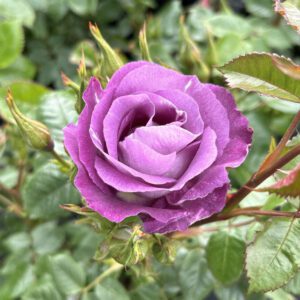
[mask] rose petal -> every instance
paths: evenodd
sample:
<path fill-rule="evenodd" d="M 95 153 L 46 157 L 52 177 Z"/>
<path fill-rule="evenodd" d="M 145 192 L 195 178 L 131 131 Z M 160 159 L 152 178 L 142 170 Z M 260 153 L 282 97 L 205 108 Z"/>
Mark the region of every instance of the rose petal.
<path fill-rule="evenodd" d="M 200 83 L 197 77 L 193 77 L 190 81 L 186 93 L 190 95 L 198 104 L 204 124 L 212 128 L 217 135 L 217 139 L 218 157 L 221 156 L 224 149 L 230 140 L 229 135 L 230 128 L 229 123 L 228 116 L 226 110 L 209 87 L 205 84 Z"/>
<path fill-rule="evenodd" d="M 173 90 L 167 89 L 169 90 L 161 90 L 154 92 L 163 97 L 174 104 L 177 108 L 187 113 L 187 118 L 186 122 L 182 127 L 195 134 L 201 134 L 204 128 L 204 124 L 202 118 L 200 114 L 199 107 L 196 101 L 191 97 L 185 93 L 179 90 Z"/>
<path fill-rule="evenodd" d="M 141 214 L 146 214 L 157 220 L 163 222 L 167 220 L 172 220 L 181 217 L 182 213 L 180 210 L 157 207 L 149 207 L 128 202 L 118 199 L 116 195 L 103 193 L 90 179 L 79 159 L 77 135 L 77 128 L 73 125 L 65 127 L 64 132 L 65 142 L 70 150 L 70 154 L 79 169 L 75 179 L 75 185 L 86 200 L 90 208 L 96 211 L 109 220 L 118 223 L 131 216 L 135 216 Z"/>
<path fill-rule="evenodd" d="M 222 187 L 215 189 L 212 193 L 208 194 L 205 198 L 199 199 L 192 201 L 188 201 L 181 205 L 182 212 L 186 212 L 179 218 L 166 222 L 160 222 L 154 218 L 146 217 L 142 217 L 145 231 L 149 233 L 161 233 L 163 234 L 174 231 L 183 231 L 187 229 L 190 225 L 198 221 L 209 217 L 216 213 L 220 212 L 224 208 L 226 200 L 226 194 L 229 186 L 225 183 Z"/>
<path fill-rule="evenodd" d="M 132 71 L 141 67 L 149 63 L 142 61 L 138 61 L 140 62 L 135 62 L 129 63 L 125 65 L 116 72 L 114 74 L 110 80 L 108 84 L 101 97 L 101 102 L 95 108 L 91 120 L 91 130 L 93 138 L 93 143 L 94 141 L 96 147 L 103 149 L 104 145 L 103 126 L 103 121 L 113 101 L 117 97 L 114 93 L 116 88 L 124 77 Z"/>
<path fill-rule="evenodd" d="M 159 90 L 170 89 L 178 89 L 183 91 L 190 80 L 193 77 L 191 76 L 184 75 L 178 72 L 161 66 L 157 64 L 151 63 L 147 63 L 139 68 L 133 70 L 123 77 L 115 91 L 115 96 L 119 97 L 123 95 L 133 94 L 137 92 L 154 92 Z"/>
<path fill-rule="evenodd" d="M 91 78 L 88 86 L 83 95 L 83 98 L 85 102 L 85 106 L 78 119 L 77 132 L 78 137 L 79 157 L 81 162 L 85 167 L 88 173 L 92 180 L 99 188 L 103 190 L 107 190 L 108 188 L 98 176 L 94 166 L 97 153 L 89 134 L 89 129 L 91 116 L 94 108 L 96 104 L 99 100 L 103 91 L 99 82 L 96 78 Z"/>
<path fill-rule="evenodd" d="M 249 123 L 246 117 L 237 109 L 233 96 L 225 88 L 210 84 L 206 85 L 211 89 L 218 99 L 226 109 L 229 121 L 230 127 L 230 140 L 224 151 L 223 155 L 219 163 L 220 164 L 225 164 L 229 167 L 238 167 L 245 159 L 247 155 L 252 138 L 252 131 L 249 127 Z"/>
<path fill-rule="evenodd" d="M 130 136 L 123 141 L 119 143 L 120 151 L 121 149 L 121 160 L 127 165 L 143 173 L 154 175 L 163 175 L 169 171 L 173 164 L 175 160 L 176 156 L 176 152 L 166 155 L 162 154 L 154 150 L 140 141 Z"/>
<path fill-rule="evenodd" d="M 113 157 L 117 159 L 118 157 L 118 143 L 120 136 L 122 128 L 126 127 L 126 123 L 132 122 L 138 118 L 140 119 L 145 116 L 146 122 L 153 118 L 155 111 L 154 104 L 150 101 L 148 96 L 144 94 L 140 94 L 138 95 L 132 95 L 120 97 L 114 100 L 114 101 L 103 121 L 103 132 L 108 154 Z M 134 119 L 126 119 L 126 117 L 130 112 L 134 112 L 134 114 L 129 116 Z M 124 118 L 126 121 L 124 124 Z"/>
<path fill-rule="evenodd" d="M 170 125 L 141 127 L 136 129 L 130 136 L 134 139 L 136 139 L 145 144 L 156 151 L 162 154 L 167 154 L 175 152 L 179 152 L 189 144 L 195 140 L 199 135 L 193 134 L 182 128 L 171 124 Z"/>

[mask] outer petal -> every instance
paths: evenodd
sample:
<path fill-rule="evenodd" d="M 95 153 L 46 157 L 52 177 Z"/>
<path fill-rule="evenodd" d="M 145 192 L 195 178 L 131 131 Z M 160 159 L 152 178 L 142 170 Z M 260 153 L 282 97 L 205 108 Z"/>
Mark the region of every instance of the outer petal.
<path fill-rule="evenodd" d="M 166 233 L 174 231 L 181 231 L 185 230 L 192 224 L 198 221 L 209 217 L 214 214 L 220 212 L 224 208 L 226 199 L 226 194 L 228 189 L 228 185 L 224 184 L 223 186 L 214 190 L 204 198 L 192 201 L 188 201 L 184 203 L 180 206 L 182 210 L 186 215 L 183 214 L 180 218 L 166 222 L 161 222 L 156 219 L 147 217 L 143 218 L 144 226 L 146 232 L 153 233 Z"/>
<path fill-rule="evenodd" d="M 159 90 L 172 89 L 178 89 L 183 91 L 190 80 L 193 77 L 191 76 L 184 75 L 178 72 L 161 66 L 157 64 L 151 63 L 147 63 L 139 68 L 137 68 L 130 72 L 125 76 L 123 77 L 115 91 L 115 96 L 118 97 L 124 95 L 132 94 L 138 92 L 154 92 Z"/>
<path fill-rule="evenodd" d="M 191 96 L 198 103 L 200 112 L 205 125 L 210 127 L 216 132 L 217 138 L 218 157 L 220 157 L 230 139 L 229 134 L 230 128 L 228 116 L 225 108 L 216 97 L 209 87 L 205 84 L 201 84 L 197 78 L 198 77 L 193 77 L 188 84 L 185 92 Z"/>
<path fill-rule="evenodd" d="M 147 62 L 141 61 L 139 62 L 135 62 L 129 63 L 125 65 L 121 68 L 113 75 L 101 97 L 101 104 L 97 105 L 96 106 L 91 119 L 91 130 L 94 136 L 93 143 L 96 139 L 98 141 L 95 144 L 96 147 L 100 147 L 103 149 L 105 146 L 104 142 L 103 129 L 103 121 L 113 101 L 117 97 L 114 93 L 116 88 L 119 84 L 122 79 L 128 74 L 134 70 L 148 64 Z"/>
<path fill-rule="evenodd" d="M 71 156 L 78 168 L 78 172 L 75 179 L 75 185 L 86 200 L 90 208 L 96 211 L 109 220 L 113 222 L 122 222 L 126 217 L 135 216 L 141 214 L 149 215 L 150 217 L 162 222 L 182 217 L 182 211 L 175 208 L 170 209 L 165 206 L 151 207 L 139 205 L 135 203 L 126 202 L 118 199 L 116 195 L 112 194 L 105 194 L 92 182 L 81 163 L 79 157 L 77 139 L 77 129 L 73 124 L 64 129 L 65 142 Z"/>
<path fill-rule="evenodd" d="M 98 176 L 94 166 L 95 162 L 95 158 L 97 154 L 96 149 L 90 137 L 89 132 L 90 121 L 93 110 L 96 104 L 99 100 L 102 94 L 102 90 L 101 86 L 99 82 L 96 78 L 92 78 L 88 86 L 83 95 L 83 98 L 85 102 L 85 106 L 83 110 L 78 119 L 77 132 L 78 137 L 79 157 L 81 162 L 85 167 L 90 177 L 95 184 L 101 189 L 106 192 L 107 188 L 103 182 Z"/>
<path fill-rule="evenodd" d="M 246 117 L 237 109 L 233 96 L 225 88 L 210 84 L 206 84 L 210 89 L 216 96 L 219 101 L 225 108 L 227 112 L 228 117 L 230 126 L 230 140 L 224 151 L 224 154 L 218 164 L 224 164 L 228 167 L 238 167 L 245 159 L 247 155 L 252 138 L 252 131 L 249 127 L 249 123 Z"/>

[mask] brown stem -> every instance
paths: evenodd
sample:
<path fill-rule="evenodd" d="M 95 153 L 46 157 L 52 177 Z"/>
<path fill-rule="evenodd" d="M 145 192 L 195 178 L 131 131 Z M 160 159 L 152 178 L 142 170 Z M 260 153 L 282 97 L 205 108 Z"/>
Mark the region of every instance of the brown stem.
<path fill-rule="evenodd" d="M 300 154 L 300 145 L 298 145 L 286 154 L 280 158 L 273 164 L 272 165 L 261 172 L 251 177 L 249 181 L 234 194 L 230 199 L 226 206 L 225 211 L 225 212 L 232 209 L 233 208 L 239 204 L 241 200 L 243 200 L 249 193 L 266 179 L 293 159 Z"/>
<path fill-rule="evenodd" d="M 9 189 L 2 184 L 0 182 L 0 192 L 4 192 L 2 193 L 4 194 L 11 197 L 16 198 L 20 197 L 19 196 L 18 192 L 12 189 Z"/>
<path fill-rule="evenodd" d="M 14 213 L 18 216 L 22 218 L 26 217 L 25 216 L 25 214 L 21 207 L 17 204 L 11 201 L 7 198 L 4 196 L 0 194 L 0 203 L 4 204 L 8 209 L 10 211 Z"/>
<path fill-rule="evenodd" d="M 190 237 L 197 236 L 200 234 L 207 232 L 214 232 L 219 231 L 221 227 L 218 226 L 210 227 L 196 226 L 198 227 L 191 227 L 185 231 L 181 232 L 176 232 L 171 235 L 172 238 L 179 239 L 184 239 Z M 248 225 L 254 222 L 256 220 L 254 219 L 251 220 L 242 222 L 234 224 L 229 224 L 228 229 L 240 227 Z"/>
<path fill-rule="evenodd" d="M 255 176 L 257 176 L 257 174 L 263 171 L 275 160 L 279 157 L 288 141 L 291 137 L 297 126 L 300 120 L 300 111 L 298 111 L 298 112 L 294 118 L 293 119 L 290 125 L 283 136 L 279 143 L 273 152 L 269 155 L 266 158 L 263 162 Z"/>

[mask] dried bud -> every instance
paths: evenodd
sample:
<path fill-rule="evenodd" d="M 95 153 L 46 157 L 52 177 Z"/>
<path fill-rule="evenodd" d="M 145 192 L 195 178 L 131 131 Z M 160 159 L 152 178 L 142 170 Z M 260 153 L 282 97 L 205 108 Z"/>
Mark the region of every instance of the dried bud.
<path fill-rule="evenodd" d="M 149 61 L 151 62 L 152 60 L 150 54 L 148 45 L 147 41 L 146 30 L 146 23 L 144 23 L 144 24 L 141 30 L 140 29 L 139 38 L 139 44 L 141 52 L 141 56 L 143 60 Z"/>
<path fill-rule="evenodd" d="M 54 145 L 47 127 L 43 124 L 39 122 L 26 117 L 20 111 L 17 107 L 13 99 L 12 95 L 9 90 L 6 100 L 11 113 L 15 120 L 23 136 L 28 144 L 35 149 L 40 150 L 49 151 L 53 151 Z"/>
<path fill-rule="evenodd" d="M 152 252 L 154 257 L 160 262 L 164 264 L 169 264 L 173 262 L 175 258 L 176 253 L 176 249 L 173 241 L 164 236 L 159 236 L 159 237 L 156 235 L 157 238 L 155 242 L 152 247 Z"/>
<path fill-rule="evenodd" d="M 96 40 L 98 44 L 102 51 L 104 59 L 103 69 L 104 73 L 104 77 L 109 77 L 123 65 L 123 63 L 120 57 L 110 46 L 103 37 L 97 25 L 93 25 L 92 23 L 89 23 L 89 27 L 91 32 L 93 36 Z"/>

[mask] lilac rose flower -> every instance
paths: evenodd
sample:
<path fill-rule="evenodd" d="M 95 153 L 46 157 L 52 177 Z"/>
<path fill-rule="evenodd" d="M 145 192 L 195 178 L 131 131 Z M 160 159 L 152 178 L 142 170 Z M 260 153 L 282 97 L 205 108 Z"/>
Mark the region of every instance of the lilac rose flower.
<path fill-rule="evenodd" d="M 252 132 L 248 127 L 248 121 L 237 109 L 232 95 L 221 86 L 200 83 L 196 76 L 188 76 L 150 62 L 140 61 L 126 64 L 113 75 L 106 88 L 102 89 L 100 84 L 96 78 L 92 78 L 83 96 L 85 107 L 79 117 L 77 125 L 71 124 L 64 129 L 65 146 L 78 169 L 74 183 L 86 201 L 89 207 L 112 222 L 120 222 L 128 217 L 138 215 L 143 222 L 145 231 L 164 233 L 177 230 L 184 230 L 193 223 L 221 211 L 224 206 L 229 183 L 227 168 L 238 167 L 245 159 L 251 142 Z"/>

